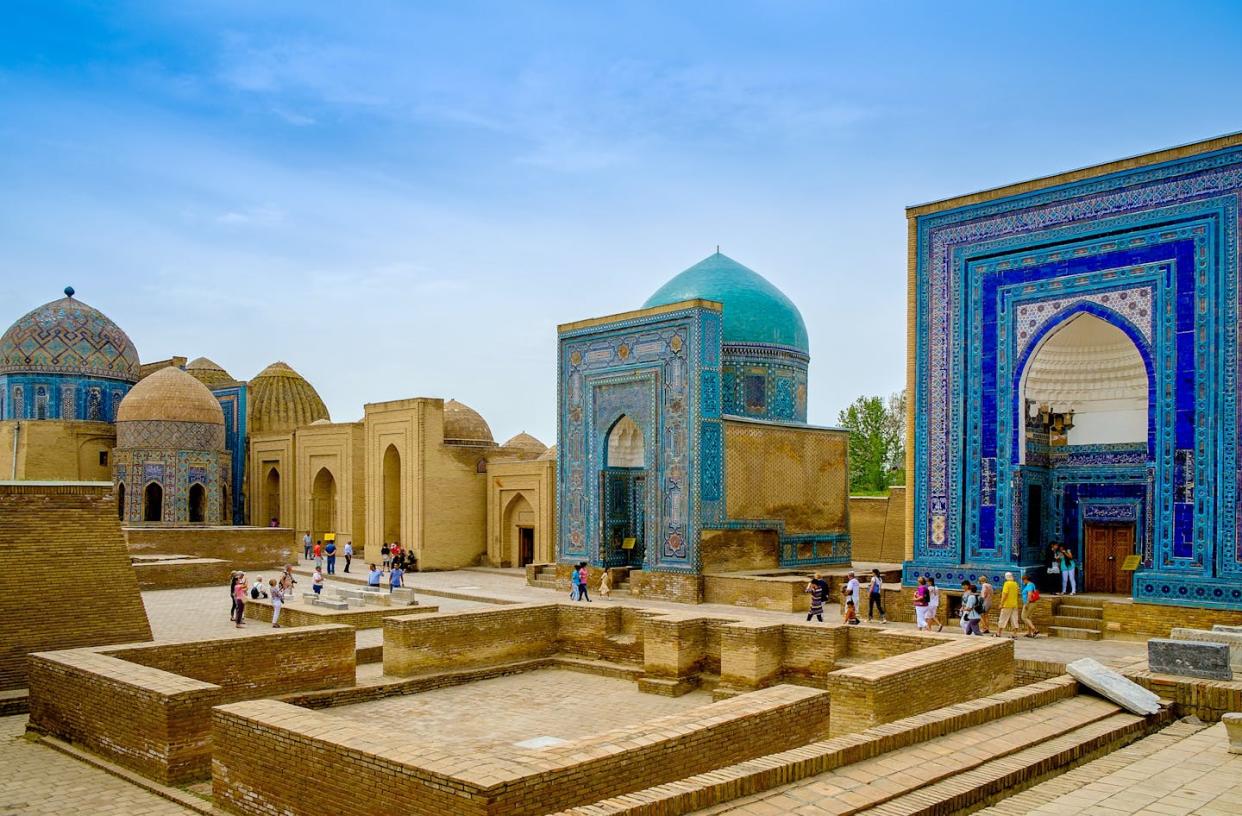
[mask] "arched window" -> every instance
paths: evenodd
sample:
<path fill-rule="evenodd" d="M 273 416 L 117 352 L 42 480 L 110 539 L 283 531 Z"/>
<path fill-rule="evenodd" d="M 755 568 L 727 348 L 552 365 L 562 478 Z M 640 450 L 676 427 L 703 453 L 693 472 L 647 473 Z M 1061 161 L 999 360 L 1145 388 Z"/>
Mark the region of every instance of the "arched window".
<path fill-rule="evenodd" d="M 162 486 L 156 482 L 151 482 L 145 487 L 143 498 L 143 520 L 149 522 L 162 522 L 162 509 L 163 493 Z"/>
<path fill-rule="evenodd" d="M 45 386 L 37 386 L 35 393 L 35 419 L 43 420 L 49 418 L 49 400 L 48 391 Z"/>
<path fill-rule="evenodd" d="M 191 523 L 203 523 L 205 519 L 206 505 L 206 491 L 202 484 L 196 483 L 191 485 L 188 494 L 188 521 Z"/>
<path fill-rule="evenodd" d="M 645 462 L 644 440 L 642 430 L 628 415 L 623 415 L 614 425 L 609 434 L 607 446 L 607 467 L 642 468 Z"/>
<path fill-rule="evenodd" d="M 264 490 L 264 504 L 266 517 L 265 521 L 269 524 L 273 522 L 279 525 L 281 517 L 281 480 L 280 471 L 275 467 L 271 467 L 267 474 Z"/>
<path fill-rule="evenodd" d="M 384 452 L 382 471 L 383 487 L 383 534 L 385 542 L 401 541 L 401 458 L 395 446 L 390 444 Z"/>

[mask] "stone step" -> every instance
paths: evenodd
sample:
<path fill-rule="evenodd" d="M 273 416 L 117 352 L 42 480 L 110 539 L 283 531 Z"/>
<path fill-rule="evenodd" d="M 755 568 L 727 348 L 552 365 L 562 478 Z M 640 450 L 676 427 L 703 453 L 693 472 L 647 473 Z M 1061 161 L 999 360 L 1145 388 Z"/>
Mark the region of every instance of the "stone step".
<path fill-rule="evenodd" d="M 1144 718 L 1122 713 L 1112 702 L 1085 695 L 1070 697 L 1031 696 L 1029 700 L 1053 700 L 1026 711 L 1019 708 L 991 709 L 1021 712 L 998 717 L 966 716 L 947 732 L 930 725 L 936 715 L 922 715 L 929 720 L 891 751 L 872 753 L 859 750 L 871 734 L 899 732 L 903 721 L 720 769 L 659 786 L 568 810 L 561 816 L 654 816 L 678 816 L 689 813 L 781 814 L 786 813 L 855 814 L 954 777 L 967 770 L 1022 751 L 1039 747 L 1104 722 L 1114 723 L 1104 733 L 1131 727 L 1137 736 L 1147 726 Z M 1054 684 L 1050 682 L 1004 693 L 1011 698 L 1032 694 L 1046 695 Z M 817 755 L 825 750 L 823 761 L 829 770 L 818 773 L 802 771 L 822 765 Z M 956 707 L 966 710 L 998 699 L 989 698 Z M 853 762 L 847 758 L 851 754 L 867 757 Z M 762 791 L 743 796 L 745 790 Z M 1086 736 L 1099 738 L 1096 730 Z"/>
<path fill-rule="evenodd" d="M 1086 617 L 1081 617 L 1059 614 L 1053 616 L 1053 625 L 1060 627 L 1064 627 L 1084 629 L 1096 631 L 1102 630 L 1103 623 L 1101 619 Z"/>
<path fill-rule="evenodd" d="M 1103 610 L 1102 606 L 1090 606 L 1073 603 L 1062 603 L 1056 606 L 1057 614 L 1068 616 L 1101 620 L 1103 616 Z"/>
<path fill-rule="evenodd" d="M 555 582 L 550 580 L 541 580 L 537 579 L 532 581 L 529 585 L 534 587 L 548 589 L 557 589 Z"/>
<path fill-rule="evenodd" d="M 1050 636 L 1072 639 L 1097 641 L 1102 639 L 1102 632 L 1097 629 L 1088 629 L 1064 626 L 1052 626 L 1047 628 Z"/>
<path fill-rule="evenodd" d="M 838 812 L 873 816 L 931 816 L 935 814 L 954 813 L 977 806 L 1013 788 L 1027 785 L 1060 772 L 1065 768 L 1110 752 L 1144 735 L 1149 725 L 1143 718 L 1126 713 L 1118 713 L 1051 739 L 1041 740 L 1016 752 L 979 763 L 967 762 L 936 783 L 915 788 L 878 806 L 856 810 L 843 810 Z"/>
<path fill-rule="evenodd" d="M 1059 599 L 1062 603 L 1090 608 L 1103 609 L 1105 599 L 1099 598 L 1087 597 L 1077 594 L 1075 595 L 1058 595 L 1051 596 L 1055 599 Z"/>

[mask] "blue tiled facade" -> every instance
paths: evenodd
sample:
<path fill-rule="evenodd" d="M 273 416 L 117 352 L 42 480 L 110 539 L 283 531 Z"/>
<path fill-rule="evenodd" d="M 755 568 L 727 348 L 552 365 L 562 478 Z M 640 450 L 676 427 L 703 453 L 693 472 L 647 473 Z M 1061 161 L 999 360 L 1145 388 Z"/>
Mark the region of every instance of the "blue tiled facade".
<path fill-rule="evenodd" d="M 131 382 L 115 379 L 72 374 L 38 373 L 0 374 L 0 420 L 67 420 L 113 422 L 119 405 L 132 386 Z"/>
<path fill-rule="evenodd" d="M 1134 598 L 1151 602 L 1242 608 L 1242 555 L 1237 488 L 1239 395 L 1237 251 L 1238 201 L 1242 188 L 1242 148 L 1222 150 L 916 217 L 916 386 L 914 392 L 914 559 L 905 565 L 906 582 L 926 573 L 949 579 L 1043 567 L 1047 543 L 1061 539 L 1081 554 L 1083 524 L 1092 520 L 1134 521 L 1141 566 L 1134 576 Z M 1022 371 L 1042 339 L 1079 313 L 1090 313 L 1124 332 L 1138 348 L 1148 375 L 1148 432 L 1146 444 L 1022 450 Z M 1041 497 L 1039 509 L 1025 506 L 1034 494 Z"/>
<path fill-rule="evenodd" d="M 232 523 L 238 525 L 245 524 L 244 509 L 244 499 L 246 448 L 247 386 L 243 381 L 235 385 L 212 389 L 212 393 L 220 403 L 224 415 L 225 425 L 225 446 L 231 455 L 231 464 L 229 501 Z"/>

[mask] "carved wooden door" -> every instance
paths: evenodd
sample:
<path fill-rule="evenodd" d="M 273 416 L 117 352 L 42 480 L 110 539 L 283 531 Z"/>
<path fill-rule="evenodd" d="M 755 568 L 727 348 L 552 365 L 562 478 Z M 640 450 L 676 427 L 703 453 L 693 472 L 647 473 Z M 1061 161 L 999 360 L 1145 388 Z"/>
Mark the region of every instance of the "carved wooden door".
<path fill-rule="evenodd" d="M 1132 574 L 1121 570 L 1125 557 L 1133 553 L 1135 541 L 1134 524 L 1098 524 L 1088 523 L 1085 528 L 1084 590 L 1089 592 L 1118 593 L 1129 594 Z"/>

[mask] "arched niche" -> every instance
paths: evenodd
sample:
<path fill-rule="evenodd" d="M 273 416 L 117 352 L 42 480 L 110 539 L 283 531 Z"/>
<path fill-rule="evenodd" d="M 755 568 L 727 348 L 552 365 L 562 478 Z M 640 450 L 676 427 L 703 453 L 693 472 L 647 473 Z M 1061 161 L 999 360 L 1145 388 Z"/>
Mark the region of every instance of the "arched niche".
<path fill-rule="evenodd" d="M 645 464 L 645 448 L 642 430 L 634 420 L 626 414 L 618 419 L 609 432 L 607 444 L 607 459 L 606 466 L 610 468 L 643 468 Z"/>

